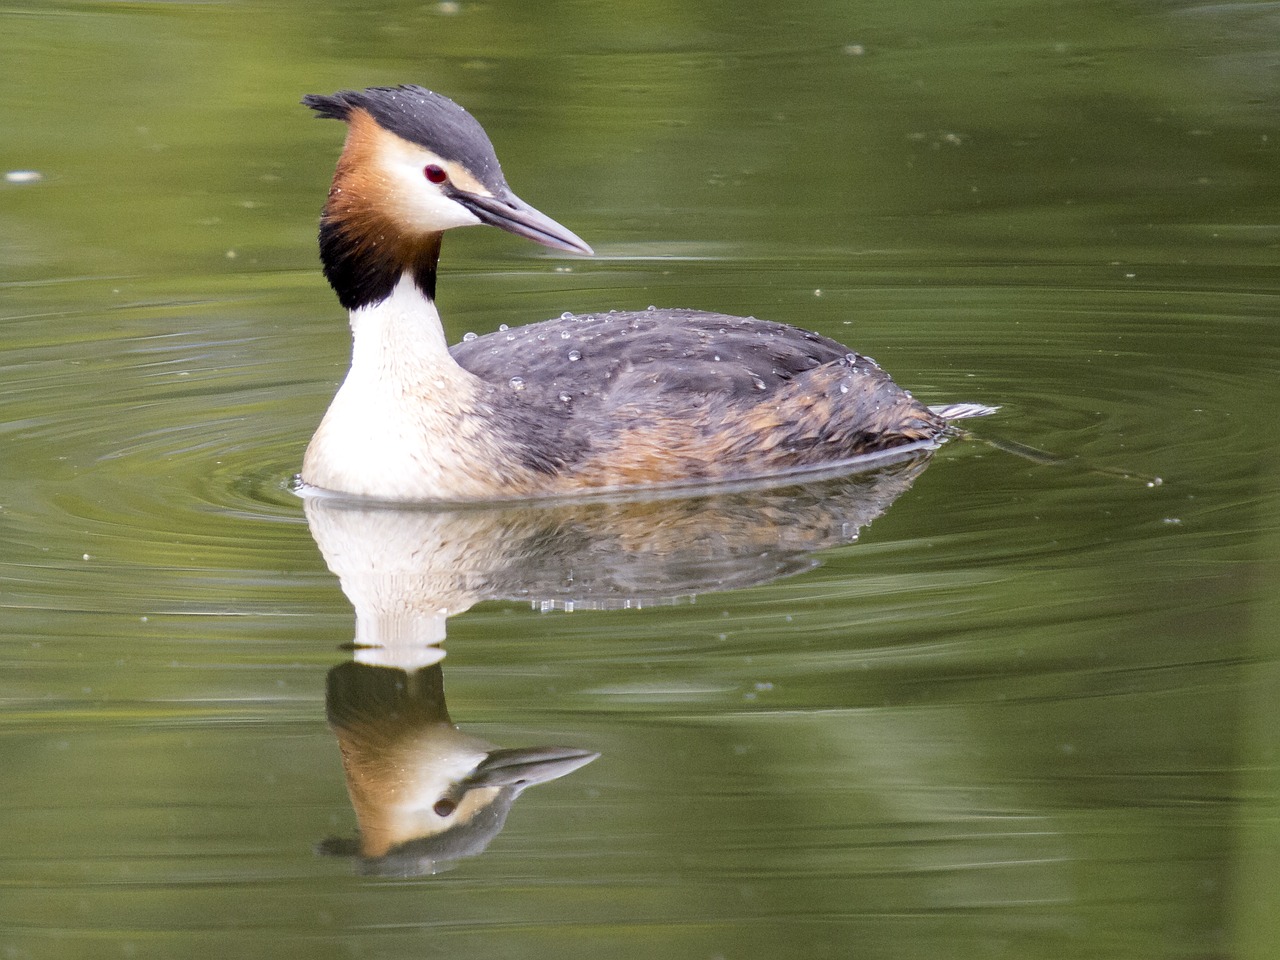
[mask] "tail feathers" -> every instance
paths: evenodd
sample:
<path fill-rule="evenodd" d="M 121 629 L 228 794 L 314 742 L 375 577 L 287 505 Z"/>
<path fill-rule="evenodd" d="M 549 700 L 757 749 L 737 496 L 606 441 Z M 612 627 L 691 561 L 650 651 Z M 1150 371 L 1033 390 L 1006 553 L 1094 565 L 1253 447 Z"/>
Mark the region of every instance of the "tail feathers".
<path fill-rule="evenodd" d="M 943 419 L 949 421 L 992 415 L 1001 408 L 975 403 L 956 403 L 929 407 L 931 412 Z"/>

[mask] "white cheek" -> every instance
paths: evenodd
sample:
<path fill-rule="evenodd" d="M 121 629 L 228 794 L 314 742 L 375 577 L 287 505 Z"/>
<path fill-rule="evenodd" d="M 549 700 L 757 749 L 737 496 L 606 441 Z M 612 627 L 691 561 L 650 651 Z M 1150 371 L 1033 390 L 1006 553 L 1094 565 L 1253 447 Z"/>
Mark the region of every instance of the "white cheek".
<path fill-rule="evenodd" d="M 425 164 L 419 157 L 389 156 L 382 159 L 382 172 L 390 189 L 387 196 L 392 214 L 408 228 L 423 231 L 434 231 L 479 224 L 480 220 L 466 208 L 444 195 L 438 186 L 427 180 L 423 172 Z"/>

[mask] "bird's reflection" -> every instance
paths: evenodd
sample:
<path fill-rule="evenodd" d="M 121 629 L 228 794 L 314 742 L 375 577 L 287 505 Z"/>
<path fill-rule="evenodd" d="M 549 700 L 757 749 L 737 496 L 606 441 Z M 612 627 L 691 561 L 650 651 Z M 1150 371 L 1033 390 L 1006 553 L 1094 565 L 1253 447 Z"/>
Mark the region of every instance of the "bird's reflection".
<path fill-rule="evenodd" d="M 510 807 L 525 787 L 561 777 L 597 758 L 596 752 L 560 747 L 500 748 L 456 728 L 447 713 L 440 664 L 410 670 L 352 662 L 333 667 L 328 676 L 326 703 L 329 723 L 338 740 L 350 798 L 359 823 L 358 839 L 328 839 L 319 848 L 326 854 L 355 856 L 366 873 L 413 875 L 431 872 L 459 858 L 480 853 L 504 825 Z"/>
<path fill-rule="evenodd" d="M 575 503 L 495 505 L 450 509 L 373 505 L 322 496 L 308 497 L 304 505 L 312 534 L 355 611 L 354 659 L 330 671 L 327 695 L 328 719 L 338 741 L 359 833 L 357 840 L 328 839 L 321 852 L 354 856 L 364 872 L 405 875 L 433 872 L 461 857 L 479 854 L 499 832 L 515 799 L 528 786 L 564 776 L 598 757 L 594 752 L 566 747 L 500 748 L 458 730 L 446 710 L 441 666 L 447 619 L 486 599 L 519 599 L 543 608 L 613 609 L 763 583 L 813 566 L 815 551 L 856 540 L 859 532 L 907 490 L 928 462 L 929 451 L 920 451 L 867 472 L 803 485 L 636 499 L 599 499 Z"/>

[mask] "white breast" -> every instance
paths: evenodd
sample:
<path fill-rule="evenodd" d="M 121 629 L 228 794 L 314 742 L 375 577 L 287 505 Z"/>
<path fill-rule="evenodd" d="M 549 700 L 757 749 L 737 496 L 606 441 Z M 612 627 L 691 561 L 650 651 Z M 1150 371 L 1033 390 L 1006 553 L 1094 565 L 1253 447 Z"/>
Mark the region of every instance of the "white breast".
<path fill-rule="evenodd" d="M 386 300 L 351 312 L 353 347 L 351 368 L 310 443 L 303 461 L 302 480 L 310 485 L 339 492 L 392 500 L 454 499 L 485 496 L 484 469 L 473 446 L 478 443 L 483 451 L 482 424 L 466 422 L 481 386 L 475 377 L 463 370 L 450 356 L 435 306 L 406 273 Z"/>

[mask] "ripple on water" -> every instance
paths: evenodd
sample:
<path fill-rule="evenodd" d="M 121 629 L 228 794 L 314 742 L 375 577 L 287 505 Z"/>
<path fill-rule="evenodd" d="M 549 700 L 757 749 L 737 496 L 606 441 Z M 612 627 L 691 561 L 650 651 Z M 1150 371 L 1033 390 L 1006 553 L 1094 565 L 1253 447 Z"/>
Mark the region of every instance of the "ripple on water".
<path fill-rule="evenodd" d="M 78 608 L 86 603 L 135 609 L 135 599 L 156 595 L 157 580 L 176 570 L 227 568 L 227 580 L 236 580 L 236 572 L 314 560 L 298 503 L 289 490 L 316 409 L 322 409 L 330 384 L 290 362 L 288 337 L 257 328 L 269 303 L 248 308 L 236 300 L 187 304 L 170 300 L 116 309 L 99 316 L 32 311 L 30 320 L 18 320 L 0 365 L 8 375 L 3 432 L 7 455 L 0 467 L 4 496 L 0 517 L 8 538 L 11 569 L 20 569 L 14 600 L 39 607 Z"/>

